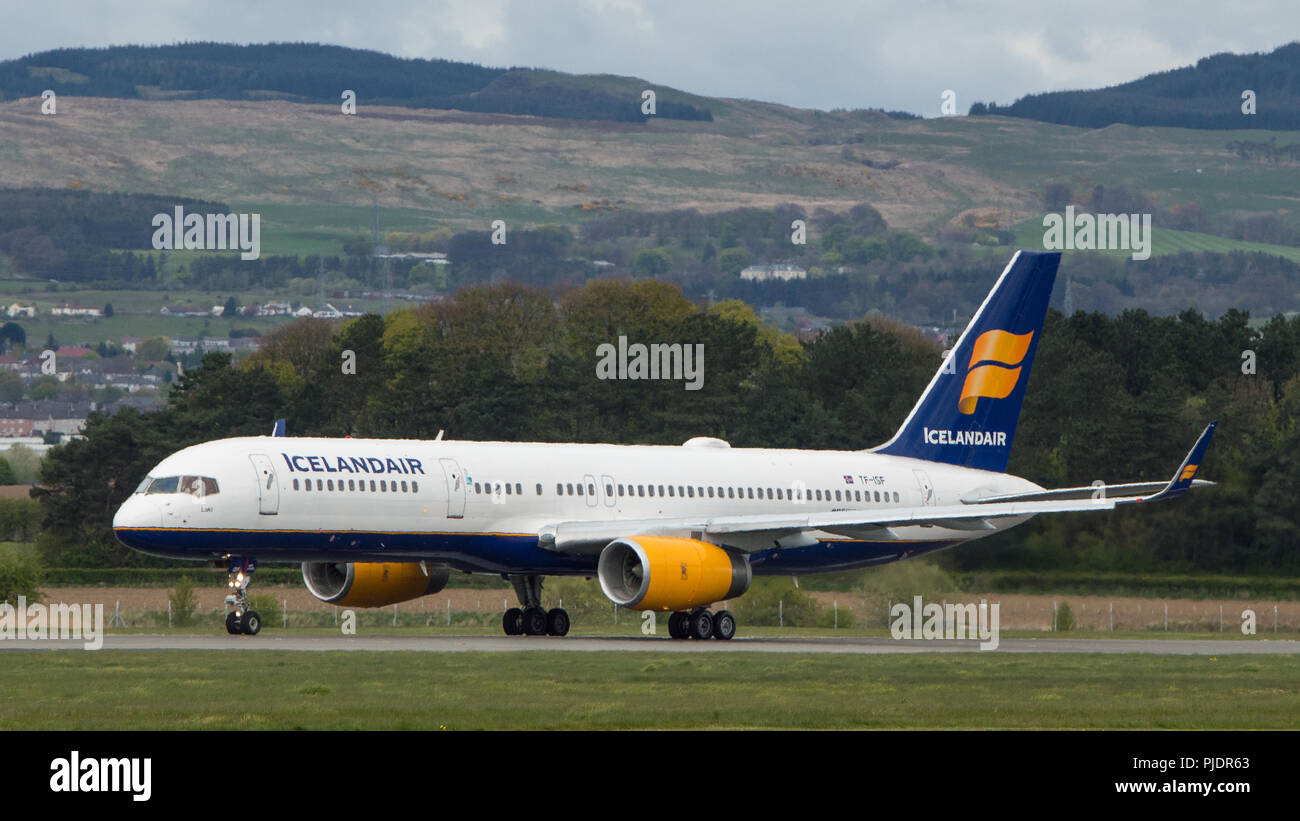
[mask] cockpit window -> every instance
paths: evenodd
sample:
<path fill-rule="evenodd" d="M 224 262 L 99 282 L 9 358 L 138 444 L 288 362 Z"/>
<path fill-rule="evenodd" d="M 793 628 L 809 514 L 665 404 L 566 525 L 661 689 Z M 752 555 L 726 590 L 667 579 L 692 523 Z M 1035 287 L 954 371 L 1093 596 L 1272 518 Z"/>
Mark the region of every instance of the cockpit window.
<path fill-rule="evenodd" d="M 152 482 L 154 477 L 150 476 L 146 476 L 137 487 L 133 493 L 145 493 Z"/>
<path fill-rule="evenodd" d="M 174 493 L 185 493 L 200 497 L 214 495 L 219 492 L 218 485 L 215 479 L 209 477 L 191 476 L 154 477 L 150 482 L 145 492 L 149 494 Z"/>

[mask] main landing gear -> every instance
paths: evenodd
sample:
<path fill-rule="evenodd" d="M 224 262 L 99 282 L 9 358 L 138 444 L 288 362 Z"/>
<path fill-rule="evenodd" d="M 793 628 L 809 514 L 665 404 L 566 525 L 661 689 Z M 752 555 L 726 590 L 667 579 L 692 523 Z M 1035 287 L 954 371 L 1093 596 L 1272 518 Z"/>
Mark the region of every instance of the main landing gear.
<path fill-rule="evenodd" d="M 227 572 L 228 576 L 228 588 L 231 592 L 225 598 L 225 603 L 230 610 L 226 617 L 226 628 L 230 634 L 256 635 L 260 630 L 261 624 L 259 614 L 248 607 L 247 588 L 251 580 L 251 574 L 256 570 L 256 559 L 231 559 Z"/>
<path fill-rule="evenodd" d="M 689 612 L 682 611 L 674 612 L 669 618 L 669 635 L 675 639 L 710 639 L 729 640 L 734 637 L 736 630 L 736 622 L 733 614 L 726 610 L 712 613 L 703 607 Z"/>
<path fill-rule="evenodd" d="M 570 628 L 570 620 L 566 611 L 560 608 L 554 608 L 548 611 L 542 608 L 541 603 L 542 576 L 509 575 L 508 577 L 515 589 L 520 602 L 524 606 L 507 609 L 503 617 L 503 628 L 506 635 L 544 635 L 565 636 Z"/>

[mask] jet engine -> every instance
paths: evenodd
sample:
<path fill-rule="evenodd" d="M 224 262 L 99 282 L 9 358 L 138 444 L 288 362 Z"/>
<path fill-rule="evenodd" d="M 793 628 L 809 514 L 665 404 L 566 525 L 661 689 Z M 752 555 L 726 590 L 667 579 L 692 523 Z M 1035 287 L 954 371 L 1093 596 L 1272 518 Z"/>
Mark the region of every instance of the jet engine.
<path fill-rule="evenodd" d="M 304 583 L 311 594 L 322 601 L 340 606 L 359 607 L 382 607 L 437 593 L 445 587 L 449 577 L 449 571 L 446 567 L 429 566 L 419 563 L 361 563 L 303 562 L 302 569 Z"/>
<path fill-rule="evenodd" d="M 604 594 L 618 605 L 631 608 L 667 611 L 684 611 L 740 596 L 748 589 L 752 576 L 749 561 L 745 555 L 694 539 L 652 536 L 635 536 L 616 539 L 603 549 L 598 562 L 598 577 Z"/>

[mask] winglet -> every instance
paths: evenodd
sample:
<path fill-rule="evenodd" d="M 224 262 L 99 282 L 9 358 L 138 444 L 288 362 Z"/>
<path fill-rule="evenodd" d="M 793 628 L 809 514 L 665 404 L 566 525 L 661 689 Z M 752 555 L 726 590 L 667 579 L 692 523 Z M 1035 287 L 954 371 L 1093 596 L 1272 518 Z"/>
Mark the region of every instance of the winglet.
<path fill-rule="evenodd" d="M 284 437 L 286 434 L 286 421 L 283 417 L 279 419 L 275 420 L 273 431 L 271 435 L 274 437 Z"/>
<path fill-rule="evenodd" d="M 1150 502 L 1184 493 L 1191 487 L 1212 438 L 1217 425 L 1217 420 L 1208 424 L 1169 483 L 1158 493 L 1150 497 L 1135 499 L 1140 502 Z"/>

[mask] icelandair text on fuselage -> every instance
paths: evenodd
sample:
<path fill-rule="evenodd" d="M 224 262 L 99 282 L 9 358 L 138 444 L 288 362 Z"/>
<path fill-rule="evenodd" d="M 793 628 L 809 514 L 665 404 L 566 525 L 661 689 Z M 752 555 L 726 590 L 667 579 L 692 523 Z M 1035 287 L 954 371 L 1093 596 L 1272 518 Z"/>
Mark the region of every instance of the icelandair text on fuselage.
<path fill-rule="evenodd" d="M 978 431 L 960 431 L 933 429 L 923 427 L 923 440 L 929 444 L 944 445 L 1007 446 L 1006 432 L 998 431 L 994 432 Z"/>
<path fill-rule="evenodd" d="M 292 472 L 316 472 L 337 473 L 341 472 L 375 474 L 414 474 L 425 475 L 420 460 L 412 458 L 402 458 L 395 460 L 391 458 L 361 457 L 341 457 L 289 455 L 282 452 L 282 456 Z"/>

